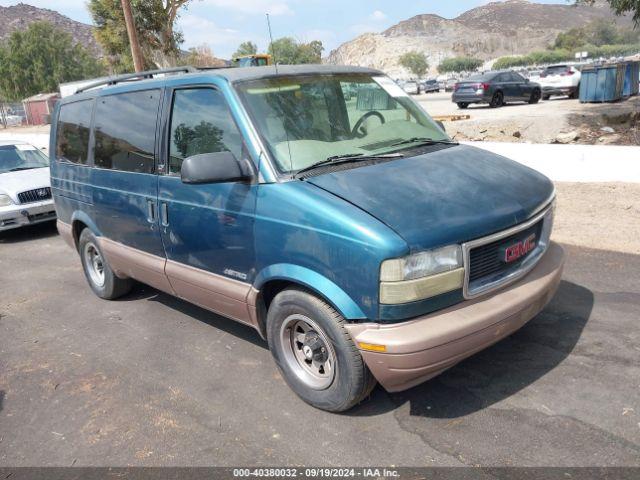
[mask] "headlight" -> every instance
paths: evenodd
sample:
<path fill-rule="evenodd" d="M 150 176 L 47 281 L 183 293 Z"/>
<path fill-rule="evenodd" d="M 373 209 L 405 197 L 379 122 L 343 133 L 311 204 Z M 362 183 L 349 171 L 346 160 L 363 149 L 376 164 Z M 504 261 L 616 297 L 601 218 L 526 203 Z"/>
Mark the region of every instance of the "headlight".
<path fill-rule="evenodd" d="M 384 261 L 381 266 L 380 279 L 380 303 L 385 304 L 395 304 L 406 303 L 424 299 L 463 287 L 464 272 L 461 247 L 457 244 L 437 249 L 416 254 L 401 258 Z"/>
<path fill-rule="evenodd" d="M 14 203 L 13 202 L 9 196 L 5 194 L 0 194 L 0 207 L 12 205 Z"/>
<path fill-rule="evenodd" d="M 458 245 L 452 245 L 433 250 L 419 253 L 402 258 L 389 260 L 383 262 L 381 268 L 381 276 L 380 280 L 384 282 L 391 282 L 415 279 L 451 270 L 462 267 L 462 248 Z"/>

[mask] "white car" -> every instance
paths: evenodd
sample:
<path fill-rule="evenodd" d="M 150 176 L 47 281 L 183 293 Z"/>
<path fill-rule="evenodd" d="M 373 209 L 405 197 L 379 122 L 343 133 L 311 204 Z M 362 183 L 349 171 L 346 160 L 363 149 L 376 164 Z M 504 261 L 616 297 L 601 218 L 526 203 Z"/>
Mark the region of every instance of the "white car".
<path fill-rule="evenodd" d="M 0 145 L 0 231 L 56 219 L 56 213 L 51 193 L 49 173 L 49 161 L 47 156 L 35 147 L 27 143 L 2 141 Z"/>
<path fill-rule="evenodd" d="M 418 82 L 414 81 L 407 81 L 403 86 L 404 91 L 409 94 L 416 95 L 420 94 L 420 87 Z"/>
<path fill-rule="evenodd" d="M 576 67 L 569 65 L 564 64 L 560 65 L 555 65 L 547 67 L 541 74 L 537 82 L 542 86 L 542 100 L 548 100 L 553 95 L 566 95 L 572 98 L 577 98 L 579 94 L 579 89 L 581 77 L 581 73 Z"/>

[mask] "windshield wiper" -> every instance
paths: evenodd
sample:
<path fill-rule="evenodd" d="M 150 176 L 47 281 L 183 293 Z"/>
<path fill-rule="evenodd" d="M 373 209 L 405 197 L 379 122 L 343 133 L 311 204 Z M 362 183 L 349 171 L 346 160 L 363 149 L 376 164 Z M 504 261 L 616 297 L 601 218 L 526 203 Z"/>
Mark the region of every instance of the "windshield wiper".
<path fill-rule="evenodd" d="M 403 156 L 398 153 L 383 154 L 377 155 L 365 155 L 362 153 L 349 153 L 351 154 L 346 154 L 330 156 L 326 159 L 312 164 L 296 172 L 294 176 L 296 178 L 300 178 L 304 173 L 319 167 L 327 165 L 331 165 L 347 163 L 358 161 L 364 161 L 372 159 L 399 158 Z"/>
<path fill-rule="evenodd" d="M 14 168 L 7 171 L 12 172 L 13 172 L 17 171 L 33 169 L 37 168 L 39 167 L 16 167 L 18 168 Z"/>
<path fill-rule="evenodd" d="M 447 144 L 456 145 L 459 143 L 449 140 L 438 140 L 427 137 L 414 137 L 409 139 L 408 139 L 397 142 L 390 145 L 392 147 L 410 144 L 428 145 Z"/>

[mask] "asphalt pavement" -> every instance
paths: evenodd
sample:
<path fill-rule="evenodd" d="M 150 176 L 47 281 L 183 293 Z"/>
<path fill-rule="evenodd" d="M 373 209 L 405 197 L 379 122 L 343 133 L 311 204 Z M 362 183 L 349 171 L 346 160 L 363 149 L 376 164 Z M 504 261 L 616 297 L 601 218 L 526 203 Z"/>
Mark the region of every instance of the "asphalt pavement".
<path fill-rule="evenodd" d="M 106 302 L 94 296 L 84 280 L 77 255 L 63 243 L 51 224 L 0 234 L 0 466 L 255 465 L 354 465 L 423 466 L 448 465 L 533 466 L 640 466 L 640 335 L 640 256 L 567 246 L 567 270 L 557 296 L 547 308 L 519 332 L 422 385 L 403 393 L 389 394 L 377 387 L 369 400 L 342 416 L 309 408 L 289 390 L 275 368 L 265 343 L 250 329 L 142 285 L 120 301 Z"/>

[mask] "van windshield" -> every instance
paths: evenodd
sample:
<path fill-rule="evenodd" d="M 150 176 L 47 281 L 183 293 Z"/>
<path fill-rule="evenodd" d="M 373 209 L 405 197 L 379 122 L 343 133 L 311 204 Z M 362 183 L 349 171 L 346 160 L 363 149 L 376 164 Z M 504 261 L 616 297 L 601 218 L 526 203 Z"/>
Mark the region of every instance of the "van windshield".
<path fill-rule="evenodd" d="M 353 75 L 321 75 L 281 77 L 244 82 L 237 86 L 240 95 L 263 139 L 266 143 L 281 173 L 291 174 L 327 158 L 346 155 L 363 156 L 379 155 L 414 148 L 418 142 L 413 143 L 413 139 L 441 141 L 449 141 L 448 137 L 435 123 L 400 87 L 387 76 Z"/>
<path fill-rule="evenodd" d="M 48 167 L 49 163 L 48 158 L 41 152 L 31 145 L 25 144 L 18 144 L 16 145 L 8 145 L 0 146 L 0 174 L 22 170 L 27 170 L 31 169 Z"/>

